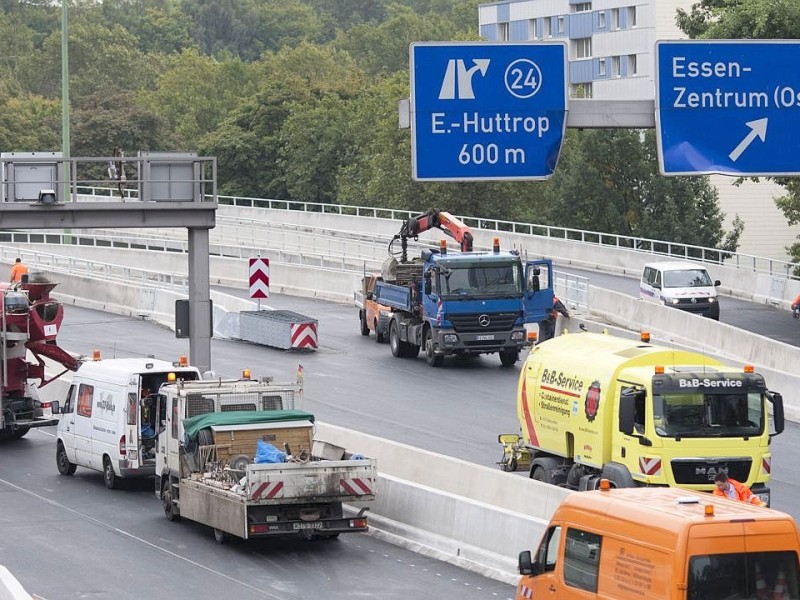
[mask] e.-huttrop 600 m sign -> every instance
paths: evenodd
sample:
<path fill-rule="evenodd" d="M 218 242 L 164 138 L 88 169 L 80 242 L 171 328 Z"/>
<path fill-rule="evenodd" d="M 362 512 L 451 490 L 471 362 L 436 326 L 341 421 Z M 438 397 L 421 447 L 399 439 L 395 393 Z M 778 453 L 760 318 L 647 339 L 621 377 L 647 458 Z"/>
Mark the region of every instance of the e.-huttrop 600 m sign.
<path fill-rule="evenodd" d="M 800 171 L 800 42 L 759 40 L 714 41 L 659 41 L 656 45 L 656 122 L 661 172 L 668 175 L 683 175 L 716 173 L 734 175 L 797 175 Z"/>
<path fill-rule="evenodd" d="M 459 43 L 431 42 L 412 44 L 410 50 L 411 91 L 412 153 L 413 178 L 417 180 L 449 180 L 458 181 L 481 180 L 543 179 L 553 175 L 565 133 L 567 112 L 566 43 Z"/>

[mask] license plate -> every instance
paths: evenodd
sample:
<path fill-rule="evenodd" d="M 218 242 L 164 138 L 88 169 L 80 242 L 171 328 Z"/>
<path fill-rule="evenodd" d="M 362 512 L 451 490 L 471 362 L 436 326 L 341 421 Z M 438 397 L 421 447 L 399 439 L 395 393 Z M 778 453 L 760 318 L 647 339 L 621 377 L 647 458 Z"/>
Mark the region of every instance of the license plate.
<path fill-rule="evenodd" d="M 293 529 L 297 530 L 314 529 L 320 529 L 323 527 L 323 523 L 320 521 L 313 522 L 299 522 L 293 523 Z"/>
<path fill-rule="evenodd" d="M 492 334 L 484 334 L 482 335 L 477 335 L 476 338 L 479 341 L 490 340 L 494 340 L 496 335 Z"/>

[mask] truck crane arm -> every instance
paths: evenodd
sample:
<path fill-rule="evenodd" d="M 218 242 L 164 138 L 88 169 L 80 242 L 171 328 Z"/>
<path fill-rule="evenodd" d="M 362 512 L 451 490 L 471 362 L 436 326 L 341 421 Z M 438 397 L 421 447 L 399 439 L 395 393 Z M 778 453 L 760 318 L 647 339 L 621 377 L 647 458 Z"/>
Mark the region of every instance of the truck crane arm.
<path fill-rule="evenodd" d="M 473 248 L 473 236 L 469 227 L 450 213 L 434 209 L 423 214 L 404 221 L 399 233 L 395 235 L 390 243 L 390 252 L 393 242 L 399 239 L 401 243 L 403 263 L 407 260 L 407 239 L 412 238 L 417 238 L 419 234 L 434 227 L 438 228 L 451 237 L 458 243 L 462 252 L 470 252 Z"/>

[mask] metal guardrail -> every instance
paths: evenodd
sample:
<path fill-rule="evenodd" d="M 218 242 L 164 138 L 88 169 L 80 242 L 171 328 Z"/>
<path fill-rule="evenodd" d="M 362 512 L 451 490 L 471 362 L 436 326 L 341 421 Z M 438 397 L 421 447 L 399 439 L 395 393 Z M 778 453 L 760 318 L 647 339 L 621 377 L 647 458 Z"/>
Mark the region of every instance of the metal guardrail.
<path fill-rule="evenodd" d="M 800 267 L 800 263 L 796 263 L 754 255 L 674 242 L 547 225 L 463 216 L 457 216 L 467 224 L 478 229 L 525 234 L 623 249 L 664 257 L 678 258 L 734 267 L 792 279 L 800 279 L 793 272 Z M 219 205 L 319 213 L 396 220 L 405 220 L 420 213 L 413 211 L 376 207 L 367 207 L 232 196 L 217 196 Z M 116 191 L 106 188 L 86 186 L 80 188 L 80 192 L 89 195 L 109 195 Z"/>
<path fill-rule="evenodd" d="M 793 279 L 800 279 L 792 273 L 800 264 L 748 254 L 673 242 L 546 225 L 464 216 L 457 216 L 467 224 L 477 229 L 525 234 L 618 248 L 660 256 L 692 260 L 750 270 Z M 411 211 L 373 207 L 366 207 L 229 196 L 218 196 L 218 204 L 245 207 L 320 213 L 398 220 L 405 220 L 420 213 Z"/>

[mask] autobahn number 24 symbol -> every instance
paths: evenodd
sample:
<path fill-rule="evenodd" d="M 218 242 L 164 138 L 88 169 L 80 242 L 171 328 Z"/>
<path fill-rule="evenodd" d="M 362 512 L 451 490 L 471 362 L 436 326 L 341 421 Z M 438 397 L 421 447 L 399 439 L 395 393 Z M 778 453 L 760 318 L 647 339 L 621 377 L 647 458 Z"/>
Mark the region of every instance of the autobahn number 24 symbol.
<path fill-rule="evenodd" d="M 523 99 L 531 98 L 541 89 L 542 83 L 542 76 L 541 71 L 536 63 L 528 59 L 518 59 L 511 63 L 507 68 L 505 74 L 505 86 L 509 93 L 518 98 Z"/>

